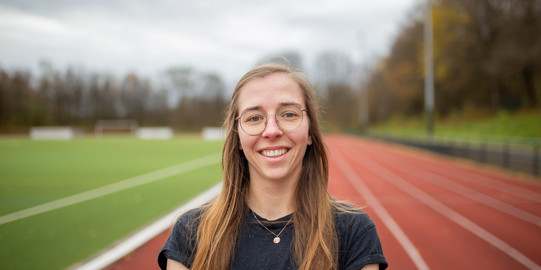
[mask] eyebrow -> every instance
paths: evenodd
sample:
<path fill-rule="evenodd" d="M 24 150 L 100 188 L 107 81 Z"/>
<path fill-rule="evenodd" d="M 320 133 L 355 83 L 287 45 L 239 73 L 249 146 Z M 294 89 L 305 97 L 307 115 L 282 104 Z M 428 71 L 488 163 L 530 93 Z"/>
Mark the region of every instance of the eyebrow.
<path fill-rule="evenodd" d="M 280 105 L 280 107 L 292 105 L 296 105 L 302 108 L 302 105 L 298 103 L 294 102 L 282 102 L 278 104 Z M 253 106 L 246 108 L 239 113 L 241 114 L 246 111 L 251 110 L 260 110 L 262 107 L 259 105 L 255 106 Z"/>

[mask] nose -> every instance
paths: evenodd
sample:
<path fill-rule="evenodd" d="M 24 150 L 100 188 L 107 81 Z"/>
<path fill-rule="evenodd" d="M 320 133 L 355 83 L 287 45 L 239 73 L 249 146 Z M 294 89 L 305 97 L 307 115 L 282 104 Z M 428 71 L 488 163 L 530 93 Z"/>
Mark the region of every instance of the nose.
<path fill-rule="evenodd" d="M 262 136 L 268 138 L 277 137 L 283 135 L 283 131 L 281 129 L 278 125 L 276 121 L 275 115 L 269 115 L 267 118 L 266 126 L 262 134 Z"/>

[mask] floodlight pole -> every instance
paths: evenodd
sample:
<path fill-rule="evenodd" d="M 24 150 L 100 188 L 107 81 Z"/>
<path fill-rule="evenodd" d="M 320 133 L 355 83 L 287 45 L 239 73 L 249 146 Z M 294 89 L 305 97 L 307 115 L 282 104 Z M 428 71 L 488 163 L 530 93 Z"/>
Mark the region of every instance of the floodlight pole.
<path fill-rule="evenodd" d="M 360 125 L 363 132 L 366 132 L 367 130 L 369 118 L 369 114 L 368 91 L 364 86 L 362 81 L 364 77 L 362 74 L 362 63 L 363 58 L 362 55 L 364 52 L 365 39 L 364 34 L 360 29 L 358 33 L 359 49 L 359 61 L 358 68 L 356 72 L 356 82 L 359 86 L 360 99 L 359 118 Z"/>
<path fill-rule="evenodd" d="M 433 30 L 432 7 L 432 3 L 430 0 L 428 3 L 424 28 L 424 39 L 425 67 L 425 87 L 424 91 L 425 103 L 425 111 L 427 119 L 427 135 L 431 136 L 434 132 L 434 74 L 433 51 Z"/>

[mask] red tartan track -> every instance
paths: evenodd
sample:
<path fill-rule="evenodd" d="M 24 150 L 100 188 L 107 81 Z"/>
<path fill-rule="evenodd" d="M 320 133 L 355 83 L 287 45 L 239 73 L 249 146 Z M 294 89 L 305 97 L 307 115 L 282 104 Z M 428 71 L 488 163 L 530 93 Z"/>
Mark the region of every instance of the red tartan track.
<path fill-rule="evenodd" d="M 390 264 L 389 269 L 403 270 L 414 269 L 541 269 L 541 182 L 492 169 L 475 167 L 465 162 L 407 148 L 344 135 L 325 136 L 330 155 L 330 178 L 329 191 L 335 198 L 348 201 L 360 206 L 365 206 L 365 210 L 375 222 L 382 242 L 384 252 Z M 157 269 L 156 256 L 168 235 L 166 231 L 106 269 Z"/>

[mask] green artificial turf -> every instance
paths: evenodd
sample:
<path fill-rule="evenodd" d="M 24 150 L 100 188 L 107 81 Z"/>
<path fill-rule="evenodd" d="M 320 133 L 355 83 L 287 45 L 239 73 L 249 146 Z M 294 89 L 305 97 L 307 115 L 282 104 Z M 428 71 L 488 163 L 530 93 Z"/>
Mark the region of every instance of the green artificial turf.
<path fill-rule="evenodd" d="M 88 257 L 155 220 L 218 182 L 221 177 L 219 158 L 215 164 L 134 187 L 83 202 L 0 225 L 0 269 L 63 269 Z M 134 177 L 212 154 L 221 153 L 221 142 L 210 142 L 190 137 L 163 141 L 147 141 L 130 138 L 90 138 L 65 141 L 34 141 L 22 138 L 0 138 L 0 216 Z"/>

